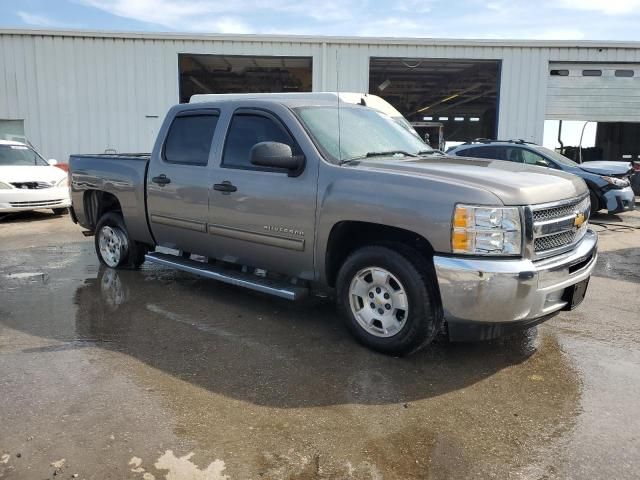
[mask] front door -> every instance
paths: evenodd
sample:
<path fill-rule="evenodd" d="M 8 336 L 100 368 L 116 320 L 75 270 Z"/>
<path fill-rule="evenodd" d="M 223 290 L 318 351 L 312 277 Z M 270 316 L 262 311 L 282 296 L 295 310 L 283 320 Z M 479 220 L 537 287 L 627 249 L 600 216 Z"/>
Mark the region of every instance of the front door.
<path fill-rule="evenodd" d="M 230 121 L 219 168 L 215 168 L 210 200 L 209 233 L 214 243 L 214 249 L 221 259 L 307 279 L 313 279 L 314 264 L 313 259 L 317 183 L 317 160 L 305 144 L 306 153 L 276 114 L 262 110 L 240 109 L 235 111 Z M 289 144 L 296 155 L 307 153 L 305 169 L 297 176 L 289 176 L 287 171 L 255 166 L 250 163 L 250 151 L 256 143 L 270 141 Z"/>
<path fill-rule="evenodd" d="M 199 253 L 206 252 L 208 237 L 206 226 L 208 217 L 208 199 L 210 184 L 210 169 L 208 165 L 213 136 L 219 119 L 219 113 L 214 110 L 197 110 L 178 113 L 169 128 L 164 145 L 159 151 L 155 151 L 149 166 L 147 180 L 147 206 L 151 228 L 156 241 L 159 245 Z"/>

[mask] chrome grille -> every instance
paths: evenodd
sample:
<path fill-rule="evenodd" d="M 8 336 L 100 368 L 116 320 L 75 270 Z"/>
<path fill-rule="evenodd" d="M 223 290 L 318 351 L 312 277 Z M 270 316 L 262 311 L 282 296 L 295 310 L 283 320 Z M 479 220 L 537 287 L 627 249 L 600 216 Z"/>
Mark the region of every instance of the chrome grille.
<path fill-rule="evenodd" d="M 544 251 L 562 247 L 573 243 L 575 235 L 575 231 L 568 231 L 535 239 L 534 248 L 536 252 Z"/>
<path fill-rule="evenodd" d="M 535 256 L 550 255 L 564 247 L 569 247 L 577 242 L 583 237 L 587 227 L 587 223 L 590 213 L 590 205 L 589 196 L 558 205 L 544 205 L 532 207 L 533 231 L 533 252 Z M 582 215 L 583 222 L 580 226 L 576 221 Z"/>
<path fill-rule="evenodd" d="M 563 206 L 537 210 L 533 212 L 533 218 L 534 222 L 548 220 L 565 216 L 570 215 L 575 212 L 576 207 L 577 203 L 566 205 Z"/>

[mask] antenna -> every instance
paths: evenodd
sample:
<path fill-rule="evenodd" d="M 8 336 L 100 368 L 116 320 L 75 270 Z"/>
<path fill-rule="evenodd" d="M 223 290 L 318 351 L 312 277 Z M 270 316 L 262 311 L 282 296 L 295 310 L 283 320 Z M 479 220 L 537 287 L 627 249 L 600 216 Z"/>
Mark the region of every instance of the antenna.
<path fill-rule="evenodd" d="M 338 133 L 338 148 L 339 162 L 342 163 L 341 139 L 341 128 L 340 105 L 340 97 L 339 74 L 339 61 L 338 48 L 336 48 L 336 89 L 337 101 Z"/>

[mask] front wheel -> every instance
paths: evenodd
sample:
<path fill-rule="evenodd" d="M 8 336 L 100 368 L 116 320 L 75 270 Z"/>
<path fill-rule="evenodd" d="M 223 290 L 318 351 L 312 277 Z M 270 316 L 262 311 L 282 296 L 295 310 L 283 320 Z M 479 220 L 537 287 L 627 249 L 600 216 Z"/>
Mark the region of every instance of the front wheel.
<path fill-rule="evenodd" d="M 103 215 L 98 222 L 96 226 L 95 237 L 95 249 L 100 261 L 105 265 L 112 268 L 138 268 L 144 261 L 144 256 L 146 252 L 144 246 L 131 239 L 128 233 L 121 215 L 114 212 L 110 212 Z"/>
<path fill-rule="evenodd" d="M 349 256 L 340 270 L 337 280 L 337 299 L 350 331 L 360 342 L 375 350 L 392 355 L 404 355 L 413 352 L 430 343 L 439 331 L 442 319 L 434 290 L 435 286 L 433 274 L 427 263 L 418 252 L 402 248 L 395 249 L 384 246 L 368 246 L 357 250 Z"/>

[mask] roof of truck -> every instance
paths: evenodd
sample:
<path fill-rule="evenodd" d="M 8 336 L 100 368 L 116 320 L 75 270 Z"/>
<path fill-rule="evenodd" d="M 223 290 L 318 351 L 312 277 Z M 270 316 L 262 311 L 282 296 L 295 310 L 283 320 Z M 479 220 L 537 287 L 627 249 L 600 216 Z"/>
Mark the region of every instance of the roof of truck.
<path fill-rule="evenodd" d="M 277 101 L 288 106 L 323 105 L 336 105 L 338 101 L 348 104 L 355 105 L 359 104 L 373 108 L 392 117 L 402 117 L 402 114 L 384 99 L 378 96 L 366 93 L 358 92 L 284 92 L 282 93 L 245 93 L 223 94 L 196 94 L 191 97 L 189 103 L 200 103 L 231 100 L 254 100 Z"/>

